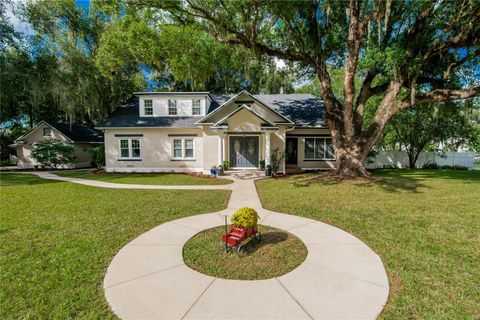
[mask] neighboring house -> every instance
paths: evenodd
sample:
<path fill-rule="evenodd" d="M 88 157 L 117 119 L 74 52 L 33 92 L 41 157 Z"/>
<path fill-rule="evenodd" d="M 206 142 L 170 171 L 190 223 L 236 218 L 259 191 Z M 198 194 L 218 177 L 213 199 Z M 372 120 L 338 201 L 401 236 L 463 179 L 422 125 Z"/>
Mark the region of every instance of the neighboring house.
<path fill-rule="evenodd" d="M 103 144 L 103 134 L 101 131 L 83 126 L 58 123 L 48 123 L 42 120 L 32 129 L 17 139 L 12 146 L 16 149 L 17 157 L 17 166 L 24 168 L 32 168 L 39 165 L 31 156 L 31 150 L 36 142 L 49 139 L 55 139 L 74 146 L 75 150 L 74 154 L 76 158 L 75 163 L 67 167 L 70 168 L 78 168 L 91 167 L 92 156 L 87 149 Z"/>
<path fill-rule="evenodd" d="M 322 101 L 309 94 L 289 94 L 254 95 L 242 90 L 239 94 L 211 94 L 207 92 L 148 92 L 138 93 L 126 103 L 118 108 L 96 128 L 104 131 L 106 155 L 106 170 L 110 172 L 199 172 L 208 173 L 212 167 L 221 164 L 225 160 L 229 160 L 231 169 L 254 169 L 260 167 L 260 160 L 264 160 L 268 166 L 271 161 L 271 153 L 276 149 L 285 156 L 280 166 L 280 172 L 289 169 L 325 169 L 334 167 L 334 154 L 329 131 L 324 123 L 323 116 L 324 109 Z"/>

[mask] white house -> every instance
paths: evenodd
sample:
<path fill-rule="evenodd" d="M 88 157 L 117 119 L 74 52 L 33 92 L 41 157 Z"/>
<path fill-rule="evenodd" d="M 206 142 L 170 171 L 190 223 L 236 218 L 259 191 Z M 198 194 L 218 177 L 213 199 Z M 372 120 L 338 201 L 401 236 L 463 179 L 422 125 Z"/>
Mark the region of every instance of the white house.
<path fill-rule="evenodd" d="M 15 143 L 10 146 L 16 149 L 17 163 L 18 168 L 30 169 L 40 165 L 31 156 L 31 152 L 35 144 L 40 141 L 54 139 L 75 147 L 74 155 L 76 160 L 70 165 L 62 166 L 62 168 L 82 168 L 91 167 L 92 163 L 92 155 L 87 150 L 103 144 L 103 136 L 101 131 L 95 129 L 77 125 L 73 125 L 61 123 L 48 123 L 45 121 L 40 121 L 36 126 L 15 140 Z"/>
<path fill-rule="evenodd" d="M 211 94 L 207 92 L 144 92 L 138 93 L 126 103 L 115 110 L 106 120 L 96 127 L 104 132 L 106 159 L 106 170 L 110 172 L 199 172 L 208 173 L 212 167 L 229 160 L 231 169 L 259 169 L 261 159 L 270 166 L 272 152 L 277 149 L 279 154 L 286 154 L 279 169 L 284 172 L 289 169 L 322 169 L 334 167 L 334 154 L 329 132 L 323 120 L 323 102 L 310 94 L 291 94 L 253 95 L 245 91 L 235 94 Z"/>

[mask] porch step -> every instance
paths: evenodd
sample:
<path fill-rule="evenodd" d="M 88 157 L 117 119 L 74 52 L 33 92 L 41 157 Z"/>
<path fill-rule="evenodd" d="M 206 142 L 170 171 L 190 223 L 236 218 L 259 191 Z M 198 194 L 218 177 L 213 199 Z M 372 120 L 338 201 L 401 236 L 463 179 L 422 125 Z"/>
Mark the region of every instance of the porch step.
<path fill-rule="evenodd" d="M 296 165 L 286 165 L 286 169 L 287 173 L 301 173 L 304 171 L 301 168 Z"/>

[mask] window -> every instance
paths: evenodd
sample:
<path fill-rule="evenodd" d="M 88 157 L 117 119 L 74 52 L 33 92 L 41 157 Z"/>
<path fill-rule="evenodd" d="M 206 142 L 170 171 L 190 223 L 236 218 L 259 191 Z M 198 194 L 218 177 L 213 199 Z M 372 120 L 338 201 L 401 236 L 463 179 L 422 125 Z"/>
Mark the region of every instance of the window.
<path fill-rule="evenodd" d="M 51 136 L 51 129 L 50 127 L 47 127 L 43 128 L 43 136 Z"/>
<path fill-rule="evenodd" d="M 176 158 L 181 158 L 183 157 L 182 152 L 182 140 L 180 139 L 175 139 L 173 143 L 173 157 Z"/>
<path fill-rule="evenodd" d="M 194 159 L 194 140 L 192 139 L 174 139 L 173 142 L 173 158 L 176 159 Z"/>
<path fill-rule="evenodd" d="M 152 100 L 144 100 L 144 115 L 149 116 L 149 115 L 153 115 L 153 105 Z"/>
<path fill-rule="evenodd" d="M 191 139 L 185 139 L 184 142 L 184 149 L 185 153 L 184 154 L 185 158 L 192 158 L 194 157 L 194 153 L 193 140 Z"/>
<path fill-rule="evenodd" d="M 177 101 L 175 100 L 168 100 L 168 114 L 171 115 L 177 115 Z"/>
<path fill-rule="evenodd" d="M 201 112 L 200 99 L 196 99 L 192 100 L 192 115 L 201 115 Z"/>
<path fill-rule="evenodd" d="M 136 139 L 121 139 L 120 142 L 120 158 L 125 159 L 140 159 L 141 155 L 140 140 Z"/>
<path fill-rule="evenodd" d="M 307 160 L 321 160 L 334 159 L 334 152 L 331 138 L 306 138 L 305 141 L 304 158 Z"/>

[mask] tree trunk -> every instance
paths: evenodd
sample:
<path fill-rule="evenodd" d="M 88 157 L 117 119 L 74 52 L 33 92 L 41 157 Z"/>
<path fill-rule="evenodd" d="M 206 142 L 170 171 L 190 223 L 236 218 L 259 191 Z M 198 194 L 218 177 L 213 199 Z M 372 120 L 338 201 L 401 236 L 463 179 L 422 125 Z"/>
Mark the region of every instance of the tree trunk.
<path fill-rule="evenodd" d="M 365 166 L 365 162 L 366 156 L 362 153 L 352 152 L 351 148 L 338 147 L 335 149 L 336 159 L 336 174 L 348 178 L 365 177 L 369 177 L 370 175 Z M 356 149 L 354 145 L 354 149 Z"/>

